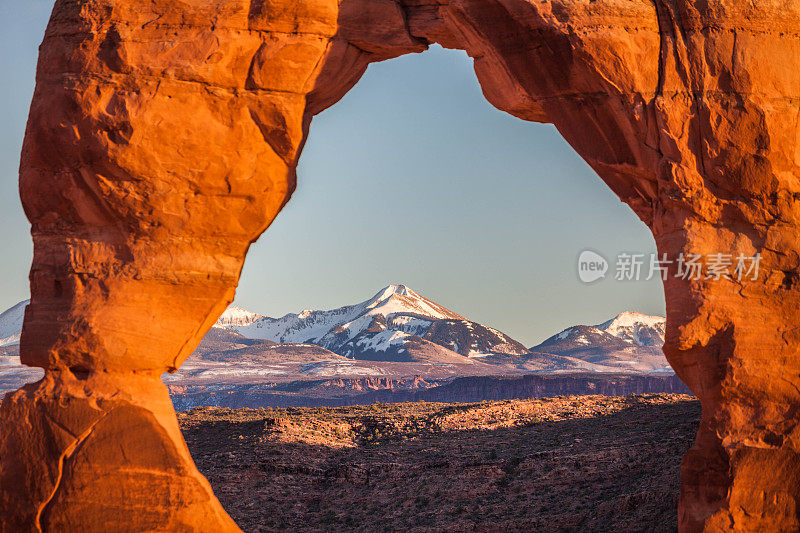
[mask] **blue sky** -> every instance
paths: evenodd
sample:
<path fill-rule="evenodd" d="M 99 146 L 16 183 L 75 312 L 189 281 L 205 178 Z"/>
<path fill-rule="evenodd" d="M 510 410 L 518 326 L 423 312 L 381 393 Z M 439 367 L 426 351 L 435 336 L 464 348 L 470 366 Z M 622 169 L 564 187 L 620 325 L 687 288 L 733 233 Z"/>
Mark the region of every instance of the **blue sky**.
<path fill-rule="evenodd" d="M 653 253 L 656 249 L 649 231 L 561 138 L 553 126 L 523 122 L 491 107 L 483 98 L 466 54 L 436 47 L 425 53 L 371 65 L 361 82 L 338 104 L 316 117 L 300 164 L 297 193 L 273 225 L 251 249 L 237 296 L 237 304 L 272 317 L 311 308 L 330 308 L 365 300 L 387 284 L 402 283 L 469 318 L 497 328 L 530 346 L 571 324 L 597 324 L 624 310 L 664 314 L 663 290 L 659 281 L 619 282 L 609 278 L 590 285 L 581 284 L 576 273 L 577 255 L 588 247 L 612 260 L 621 252 Z M 29 229 L 19 202 L 16 184 L 20 150 L 33 84 L 37 50 L 53 1 L 29 0 L 0 5 L 0 221 L 4 258 L 0 266 L 0 311 L 28 297 L 27 273 L 31 257 Z"/>

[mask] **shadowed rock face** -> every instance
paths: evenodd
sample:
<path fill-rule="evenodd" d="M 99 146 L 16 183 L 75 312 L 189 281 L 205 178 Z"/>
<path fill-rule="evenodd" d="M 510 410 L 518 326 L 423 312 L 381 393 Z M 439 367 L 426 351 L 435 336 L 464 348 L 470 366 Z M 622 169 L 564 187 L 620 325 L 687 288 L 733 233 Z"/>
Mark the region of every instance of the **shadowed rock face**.
<path fill-rule="evenodd" d="M 795 2 L 726 0 L 536 0 L 151 0 L 58 0 L 43 45 L 21 166 L 20 189 L 35 244 L 31 292 L 21 344 L 22 362 L 47 370 L 45 380 L 4 398 L 1 423 L 0 530 L 114 530 L 192 529 L 222 531 L 236 529 L 191 461 L 159 375 L 180 365 L 232 299 L 249 244 L 267 228 L 294 190 L 296 165 L 313 115 L 338 101 L 373 62 L 424 50 L 431 41 L 469 52 L 488 101 L 524 120 L 551 121 L 608 185 L 651 227 L 661 254 L 761 254 L 759 279 L 687 280 L 670 276 L 665 283 L 668 317 L 665 352 L 676 371 L 702 401 L 703 416 L 696 443 L 684 461 L 679 521 L 683 530 L 797 529 L 800 494 L 800 367 L 798 313 L 800 194 L 798 107 L 800 100 L 800 7 Z"/>

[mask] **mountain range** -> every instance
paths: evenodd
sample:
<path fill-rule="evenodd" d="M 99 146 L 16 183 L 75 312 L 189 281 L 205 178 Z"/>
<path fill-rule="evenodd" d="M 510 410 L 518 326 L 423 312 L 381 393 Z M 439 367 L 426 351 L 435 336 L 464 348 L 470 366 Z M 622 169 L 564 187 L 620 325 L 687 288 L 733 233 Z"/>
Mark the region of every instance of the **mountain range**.
<path fill-rule="evenodd" d="M 624 312 L 606 322 L 592 326 L 573 326 L 530 348 L 503 332 L 471 320 L 421 295 L 405 285 L 390 285 L 363 302 L 330 310 L 306 310 L 276 318 L 260 315 L 238 307 L 230 307 L 218 320 L 212 332 L 216 339 L 224 329 L 227 335 L 238 335 L 239 342 L 279 343 L 287 351 L 303 352 L 313 346 L 350 361 L 427 364 L 441 366 L 451 365 L 480 367 L 488 373 L 495 373 L 500 368 L 507 371 L 561 372 L 565 371 L 636 372 L 667 371 L 669 367 L 661 351 L 664 340 L 665 318 L 633 312 Z M 210 347 L 211 338 L 207 336 L 198 351 L 204 359 L 226 351 L 224 346 Z M 259 350 L 250 343 L 248 351 Z"/>
<path fill-rule="evenodd" d="M 232 306 L 223 313 L 193 354 L 176 373 L 163 378 L 171 387 L 212 386 L 228 383 L 289 383 L 297 380 L 343 378 L 369 378 L 404 379 L 411 377 L 432 381 L 464 376 L 505 375 L 524 373 L 638 373 L 669 372 L 669 366 L 661 351 L 664 340 L 665 318 L 626 311 L 605 322 L 594 326 L 576 325 L 559 332 L 536 346 L 528 347 L 501 331 L 471 320 L 421 295 L 405 285 L 389 285 L 365 301 L 331 310 L 307 310 L 275 318 Z M 18 345 L 26 301 L 0 314 L 0 387 L 31 371 L 19 368 Z"/>
<path fill-rule="evenodd" d="M 532 348 L 531 352 L 544 353 L 569 357 L 593 364 L 620 369 L 628 367 L 633 370 L 646 370 L 655 371 L 669 369 L 662 351 L 664 342 L 666 320 L 662 317 L 650 316 L 628 310 L 601 324 L 593 326 L 578 325 L 566 329 Z"/>
<path fill-rule="evenodd" d="M 389 285 L 364 302 L 327 311 L 309 310 L 276 318 L 266 317 L 237 308 L 230 309 L 221 316 L 216 326 L 236 332 L 247 338 L 267 340 L 278 343 L 296 343 L 313 344 L 350 359 L 361 360 L 403 362 L 465 363 L 464 358 L 478 358 L 495 354 L 525 355 L 528 351 L 524 345 L 501 332 L 470 320 L 426 298 L 404 285 Z"/>

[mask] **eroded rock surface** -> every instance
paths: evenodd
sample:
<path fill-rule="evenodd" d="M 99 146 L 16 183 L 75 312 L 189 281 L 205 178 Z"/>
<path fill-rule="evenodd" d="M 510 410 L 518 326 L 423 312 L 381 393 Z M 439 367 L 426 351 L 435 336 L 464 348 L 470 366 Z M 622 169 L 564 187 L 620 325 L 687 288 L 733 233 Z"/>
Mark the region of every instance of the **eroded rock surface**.
<path fill-rule="evenodd" d="M 541 0 L 151 0 L 57 0 L 43 45 L 21 166 L 20 189 L 35 244 L 31 291 L 22 340 L 22 360 L 47 371 L 45 380 L 7 397 L 2 405 L 0 495 L 4 531 L 45 528 L 74 531 L 165 529 L 229 530 L 236 529 L 192 464 L 158 375 L 181 364 L 231 300 L 248 247 L 269 225 L 294 190 L 296 165 L 313 115 L 333 104 L 356 83 L 369 63 L 424 50 L 431 42 L 466 50 L 475 60 L 475 71 L 491 104 L 525 120 L 551 121 L 608 185 L 652 229 L 660 252 L 675 260 L 679 254 L 761 254 L 759 279 L 686 280 L 670 276 L 665 285 L 668 315 L 666 354 L 680 376 L 702 400 L 703 418 L 696 443 L 684 461 L 679 521 L 684 530 L 797 529 L 800 494 L 798 276 L 800 44 L 800 4 L 778 0 Z"/>

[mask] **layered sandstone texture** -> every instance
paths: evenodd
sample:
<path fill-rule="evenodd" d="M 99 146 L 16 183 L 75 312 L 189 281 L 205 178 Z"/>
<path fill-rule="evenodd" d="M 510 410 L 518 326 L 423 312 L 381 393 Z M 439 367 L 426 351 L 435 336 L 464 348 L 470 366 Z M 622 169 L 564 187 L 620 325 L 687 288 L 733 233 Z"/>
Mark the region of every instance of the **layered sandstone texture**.
<path fill-rule="evenodd" d="M 118 531 L 167 530 L 227 531 L 236 529 L 191 461 L 159 374 L 179 367 L 232 298 L 248 247 L 268 226 L 294 191 L 297 162 L 313 116 L 342 98 L 371 63 L 426 49 L 432 43 L 465 50 L 474 60 L 477 76 L 490 103 L 524 120 L 551 122 L 618 196 L 652 229 L 660 252 L 675 260 L 679 254 L 762 254 L 758 279 L 668 279 L 665 284 L 668 315 L 666 352 L 671 364 L 702 401 L 703 417 L 696 443 L 684 461 L 679 521 L 683 530 L 797 530 L 800 494 L 800 327 L 800 254 L 800 128 L 800 3 L 788 0 L 170 0 L 57 0 L 41 50 L 36 89 L 22 155 L 20 190 L 36 246 L 21 351 L 23 362 L 46 369 L 45 379 L 5 398 L 0 413 L 0 506 L 2 530 Z"/>

